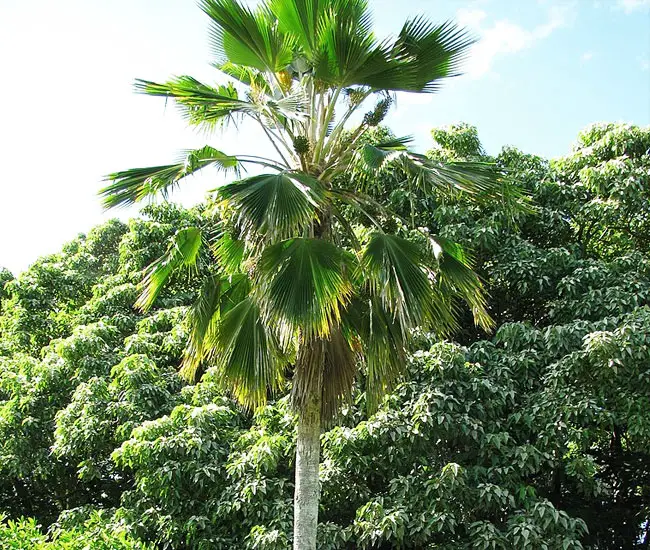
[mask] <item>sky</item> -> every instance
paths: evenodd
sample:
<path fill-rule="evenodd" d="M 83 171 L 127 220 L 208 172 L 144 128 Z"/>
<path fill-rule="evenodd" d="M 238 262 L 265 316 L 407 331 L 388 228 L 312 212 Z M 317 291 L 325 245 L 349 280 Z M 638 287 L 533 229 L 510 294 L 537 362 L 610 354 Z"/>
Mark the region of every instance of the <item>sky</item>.
<path fill-rule="evenodd" d="M 189 74 L 209 83 L 222 78 L 209 64 L 212 59 L 207 30 L 209 21 L 192 0 L 0 0 L 0 157 L 3 173 L 0 182 L 0 264 L 18 275 L 40 256 L 59 251 L 64 243 L 113 216 L 124 220 L 137 215 L 137 209 L 103 212 L 97 193 L 106 174 L 127 168 L 172 163 L 181 150 L 209 144 L 228 153 L 270 153 L 257 133 L 244 129 L 243 133 L 207 136 L 187 128 L 174 106 L 161 99 L 133 94 L 134 78 L 162 81 L 173 75 Z M 430 129 L 463 121 L 475 125 L 488 153 L 496 154 L 505 144 L 550 158 L 568 154 L 579 131 L 595 121 L 618 121 L 650 125 L 650 0 L 369 0 L 378 36 L 396 34 L 405 18 L 423 13 L 435 21 L 454 19 L 479 38 L 464 68 L 464 75 L 450 80 L 434 95 L 402 94 L 386 123 L 399 135 L 413 135 L 420 151 L 430 147 Z M 188 206 L 198 202 L 221 181 L 210 174 L 188 179 L 172 199 Z"/>

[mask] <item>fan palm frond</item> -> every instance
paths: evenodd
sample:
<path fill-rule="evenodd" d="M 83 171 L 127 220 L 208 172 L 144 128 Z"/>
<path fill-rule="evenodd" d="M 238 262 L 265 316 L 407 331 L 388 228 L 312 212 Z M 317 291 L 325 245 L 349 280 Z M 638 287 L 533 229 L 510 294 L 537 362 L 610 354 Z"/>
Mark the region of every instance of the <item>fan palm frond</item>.
<path fill-rule="evenodd" d="M 198 381 L 201 368 L 206 359 L 213 351 L 213 346 L 219 330 L 219 324 L 223 315 L 247 297 L 250 291 L 250 281 L 243 273 L 227 277 L 216 274 L 211 274 L 204 279 L 197 298 L 189 310 L 186 321 L 189 328 L 188 342 L 184 352 L 181 368 L 181 375 L 189 381 L 194 382 Z"/>
<path fill-rule="evenodd" d="M 250 296 L 243 299 L 222 315 L 214 333 L 210 335 L 208 360 L 216 369 L 225 385 L 241 403 L 252 408 L 262 405 L 267 401 L 268 392 L 278 390 L 284 379 L 284 370 L 291 359 L 281 345 L 281 341 L 262 317 L 260 309 L 254 300 Z"/>
<path fill-rule="evenodd" d="M 263 252 L 258 263 L 259 297 L 269 323 L 286 322 L 300 332 L 306 340 L 329 337 L 332 328 L 338 324 L 341 309 L 348 301 L 352 293 L 350 274 L 354 268 L 354 257 L 343 249 L 325 240 L 309 238 L 294 238 L 269 246 Z"/>
<path fill-rule="evenodd" d="M 221 63 L 228 61 L 234 64 L 277 73 L 285 69 L 293 61 L 294 51 L 294 40 L 279 29 L 267 7 L 263 5 L 256 9 L 252 9 L 239 3 L 235 0 L 200 0 L 199 6 L 211 19 L 210 33 L 214 50 Z"/>
<path fill-rule="evenodd" d="M 438 236 L 429 236 L 430 247 L 438 262 L 438 276 L 439 286 L 443 294 L 447 296 L 457 296 L 467 303 L 473 314 L 476 324 L 485 330 L 490 331 L 494 326 L 494 321 L 490 316 L 487 309 L 486 291 L 478 275 L 473 271 L 471 263 L 464 250 L 458 244 Z"/>
<path fill-rule="evenodd" d="M 249 87 L 253 95 L 260 94 L 273 95 L 273 86 L 268 82 L 267 78 L 264 74 L 253 68 L 241 65 L 237 65 L 228 61 L 214 64 L 215 68 L 232 78 Z"/>
<path fill-rule="evenodd" d="M 412 19 L 407 20 L 399 34 L 393 49 L 392 54 L 396 62 L 400 67 L 402 72 L 408 74 L 413 81 L 413 86 L 408 88 L 402 88 L 402 91 L 419 92 L 434 92 L 438 90 L 442 79 L 458 75 L 460 66 L 467 56 L 469 49 L 476 41 L 466 31 L 449 21 L 442 24 L 435 24 L 422 15 Z M 390 89 L 383 86 L 375 86 L 381 89 Z"/>
<path fill-rule="evenodd" d="M 426 194 L 430 194 L 433 190 L 452 191 L 461 191 L 486 200 L 501 198 L 503 186 L 502 173 L 495 164 L 484 162 L 440 162 L 408 150 L 407 145 L 410 138 L 400 138 L 390 142 L 375 144 L 364 144 L 355 157 L 357 171 L 365 170 L 374 173 L 388 169 L 399 170 L 404 177 L 415 184 Z"/>
<path fill-rule="evenodd" d="M 246 242 L 240 239 L 236 239 L 228 232 L 224 231 L 219 236 L 210 246 L 216 258 L 220 269 L 226 274 L 231 276 L 242 272 L 242 263 L 244 259 L 246 251 Z"/>
<path fill-rule="evenodd" d="M 342 314 L 342 326 L 347 327 L 356 335 L 360 348 L 359 358 L 365 366 L 366 384 L 366 405 L 370 413 L 375 410 L 380 400 L 394 385 L 406 368 L 406 344 L 405 335 L 399 323 L 392 314 L 385 309 L 378 297 L 362 295 L 354 298 Z"/>
<path fill-rule="evenodd" d="M 357 335 L 341 326 L 332 329 L 329 337 L 324 341 L 323 380 L 328 382 L 323 385 L 323 393 L 321 403 L 321 417 L 329 419 L 333 418 L 340 409 L 342 404 L 350 401 L 353 387 L 360 361 L 360 344 Z"/>
<path fill-rule="evenodd" d="M 178 268 L 191 268 L 195 267 L 203 242 L 202 232 L 197 227 L 189 227 L 178 231 L 173 237 L 167 251 L 157 260 L 148 267 L 140 287 L 141 293 L 135 305 L 144 311 L 150 309 L 171 275 Z"/>
<path fill-rule="evenodd" d="M 439 299 L 434 290 L 435 277 L 417 245 L 399 236 L 373 232 L 362 254 L 361 267 L 370 294 L 380 300 L 383 308 L 391 314 L 401 328 L 405 339 L 409 329 L 420 326 L 434 328 L 442 333 L 454 327 L 453 314 L 445 307 L 441 307 Z"/>
<path fill-rule="evenodd" d="M 283 172 L 276 174 L 264 174 L 247 178 L 220 188 L 218 192 L 218 197 L 233 207 L 237 213 L 237 225 L 241 228 L 243 235 L 254 238 L 264 237 L 266 241 L 274 241 L 286 239 L 294 235 L 303 233 L 317 218 L 318 212 L 324 205 L 326 193 L 319 181 L 306 175 L 295 172 Z"/>
<path fill-rule="evenodd" d="M 367 8 L 367 2 L 363 0 L 333 1 L 321 14 L 318 28 L 317 41 L 317 49 L 312 61 L 316 78 L 330 85 L 334 85 L 341 89 L 358 83 L 357 74 L 368 61 L 374 50 L 376 43 L 372 30 L 371 15 Z"/>
<path fill-rule="evenodd" d="M 111 183 L 100 190 L 105 208 L 111 208 L 121 206 L 127 206 L 159 194 L 166 196 L 184 178 L 208 166 L 215 167 L 222 172 L 237 172 L 241 161 L 236 157 L 231 156 L 209 146 L 185 152 L 182 161 L 175 164 L 142 168 L 137 168 L 110 174 L 105 179 Z"/>
<path fill-rule="evenodd" d="M 200 126 L 211 128 L 235 119 L 237 115 L 251 114 L 257 111 L 255 105 L 250 102 L 239 99 L 238 93 L 232 84 L 222 85 L 215 88 L 202 83 L 191 76 L 181 76 L 164 83 L 157 83 L 137 78 L 135 86 L 136 91 L 149 95 L 173 98 L 182 109 L 183 114 L 191 125 Z"/>

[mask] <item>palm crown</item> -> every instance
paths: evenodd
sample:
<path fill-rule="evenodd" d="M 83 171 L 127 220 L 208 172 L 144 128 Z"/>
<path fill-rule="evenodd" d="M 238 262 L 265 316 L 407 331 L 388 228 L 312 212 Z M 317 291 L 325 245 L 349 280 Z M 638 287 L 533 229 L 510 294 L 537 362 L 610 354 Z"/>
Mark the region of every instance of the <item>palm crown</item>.
<path fill-rule="evenodd" d="M 138 79 L 135 87 L 143 93 L 175 99 L 190 124 L 210 130 L 246 120 L 256 124 L 275 149 L 274 158 L 228 154 L 209 146 L 186 152 L 180 163 L 113 173 L 102 193 L 106 207 L 130 204 L 156 194 L 165 195 L 185 177 L 209 166 L 235 174 L 239 179 L 218 189 L 210 206 L 216 221 L 206 229 L 192 227 L 179 230 L 165 255 L 148 267 L 138 305 L 145 309 L 152 306 L 169 276 L 177 269 L 207 266 L 198 296 L 188 315 L 190 333 L 182 369 L 192 379 L 203 364 L 217 370 L 224 385 L 243 403 L 253 407 L 265 402 L 269 390 L 280 389 L 290 375 L 292 400 L 298 412 L 294 549 L 315 548 L 318 507 L 318 443 L 322 418 L 330 418 L 351 391 L 359 365 L 364 369 L 369 403 L 374 404 L 400 374 L 411 333 L 417 326 L 445 333 L 454 327 L 459 296 L 470 306 L 479 325 L 490 326 L 481 284 L 458 246 L 419 229 L 402 226 L 402 234 L 383 230 L 395 216 L 372 198 L 373 185 L 391 181 L 426 194 L 464 191 L 484 200 L 499 196 L 501 184 L 489 165 L 437 162 L 409 150 L 406 137 L 375 141 L 370 136 L 391 107 L 395 92 L 434 93 L 443 78 L 454 76 L 473 39 L 450 22 L 436 26 L 421 16 L 407 21 L 395 39 L 376 40 L 365 0 L 266 0 L 253 10 L 233 0 L 201 0 L 200 6 L 209 17 L 217 70 L 227 77 L 224 84 L 210 86 L 185 75 L 161 84 Z M 240 170 L 250 164 L 262 166 L 263 173 L 242 179 Z"/>

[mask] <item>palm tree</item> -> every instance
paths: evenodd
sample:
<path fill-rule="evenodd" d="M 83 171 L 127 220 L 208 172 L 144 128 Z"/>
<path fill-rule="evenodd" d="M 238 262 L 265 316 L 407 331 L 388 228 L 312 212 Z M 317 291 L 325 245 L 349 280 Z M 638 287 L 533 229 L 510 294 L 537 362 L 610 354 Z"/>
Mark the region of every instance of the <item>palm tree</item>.
<path fill-rule="evenodd" d="M 438 90 L 443 79 L 455 75 L 473 40 L 453 23 L 433 24 L 422 16 L 406 21 L 397 37 L 380 41 L 373 35 L 367 0 L 265 0 L 253 9 L 234 0 L 200 0 L 200 7 L 210 18 L 212 42 L 223 84 L 212 86 L 185 75 L 163 83 L 137 80 L 137 91 L 176 100 L 190 124 L 211 130 L 246 121 L 256 124 L 275 149 L 274 158 L 227 154 L 210 146 L 186 152 L 180 163 L 116 172 L 101 192 L 106 207 L 127 205 L 157 194 L 165 195 L 184 178 L 208 166 L 238 175 L 235 181 L 218 189 L 209 207 L 216 221 L 209 229 L 187 228 L 178 231 L 167 253 L 147 269 L 137 306 L 150 308 L 170 275 L 177 269 L 207 266 L 198 296 L 188 313 L 190 333 L 181 371 L 192 380 L 207 366 L 218 371 L 224 385 L 241 403 L 254 408 L 264 403 L 270 393 L 291 385 L 291 400 L 297 414 L 297 443 L 295 476 L 294 549 L 315 549 L 319 498 L 318 476 L 321 428 L 350 394 L 359 368 L 363 372 L 369 404 L 374 405 L 399 377 L 414 327 L 446 333 L 454 329 L 459 297 L 470 306 L 479 325 L 490 326 L 481 284 L 458 246 L 414 227 L 419 243 L 406 237 L 409 222 L 400 219 L 401 234 L 384 230 L 396 217 L 371 198 L 373 182 L 389 176 L 427 195 L 465 192 L 482 199 L 498 198 L 498 181 L 489 165 L 435 162 L 409 150 L 406 138 L 373 143 L 368 136 L 391 108 L 395 92 L 430 93 Z M 241 178 L 241 170 L 250 164 L 263 167 L 263 173 Z"/>

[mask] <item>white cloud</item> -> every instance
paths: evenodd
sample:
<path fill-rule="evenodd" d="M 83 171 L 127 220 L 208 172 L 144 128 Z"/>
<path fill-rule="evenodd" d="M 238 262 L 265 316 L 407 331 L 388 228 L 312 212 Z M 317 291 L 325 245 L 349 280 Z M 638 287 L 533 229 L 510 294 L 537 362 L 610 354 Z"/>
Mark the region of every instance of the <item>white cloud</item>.
<path fill-rule="evenodd" d="M 631 13 L 638 10 L 646 10 L 650 8 L 650 0 L 617 0 L 617 7 L 621 9 L 626 13 Z"/>
<path fill-rule="evenodd" d="M 584 61 L 590 61 L 593 57 L 593 52 L 592 52 L 589 51 L 582 54 L 581 59 Z"/>
<path fill-rule="evenodd" d="M 467 27 L 475 29 L 479 28 L 481 23 L 487 16 L 486 12 L 480 9 L 472 9 L 462 8 L 457 11 L 456 15 L 456 19 L 459 25 L 463 27 Z"/>
<path fill-rule="evenodd" d="M 490 27 L 484 28 L 481 24 L 485 18 L 485 13 L 480 10 L 470 10 L 462 9 L 457 12 L 457 18 L 460 22 L 464 21 L 467 25 L 480 35 L 480 41 L 473 47 L 468 60 L 464 68 L 466 73 L 477 78 L 489 73 L 496 58 L 506 54 L 513 54 L 529 48 L 539 41 L 548 37 L 556 30 L 569 24 L 573 13 L 573 5 L 565 5 L 563 6 L 550 6 L 547 21 L 531 29 L 527 29 L 516 23 L 506 19 L 497 21 Z"/>

